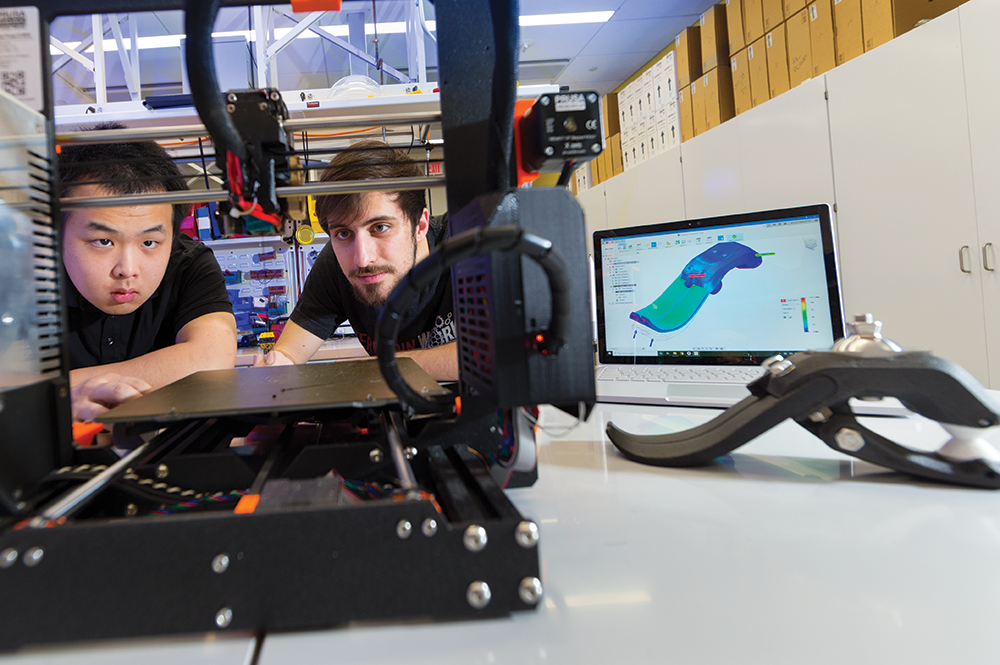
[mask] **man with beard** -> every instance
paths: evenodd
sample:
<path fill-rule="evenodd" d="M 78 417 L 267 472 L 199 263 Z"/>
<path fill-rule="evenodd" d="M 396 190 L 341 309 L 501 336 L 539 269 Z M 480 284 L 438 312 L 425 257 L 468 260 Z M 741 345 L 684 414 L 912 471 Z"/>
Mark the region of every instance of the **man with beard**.
<path fill-rule="evenodd" d="M 341 323 L 348 320 L 369 355 L 376 355 L 375 336 L 377 315 L 391 292 L 415 264 L 427 257 L 446 237 L 446 225 L 442 219 L 430 219 L 423 190 L 319 196 L 317 203 L 317 218 L 331 239 L 318 256 L 304 286 L 303 291 L 274 349 L 255 359 L 255 365 L 301 364 L 309 360 Z M 396 345 L 398 357 L 410 357 L 439 382 L 458 379 L 457 354 L 450 275 L 445 274 L 419 294 L 403 317 Z M 423 176 L 422 168 L 405 153 L 375 139 L 360 142 L 335 157 L 324 172 L 322 181 L 348 181 Z"/>

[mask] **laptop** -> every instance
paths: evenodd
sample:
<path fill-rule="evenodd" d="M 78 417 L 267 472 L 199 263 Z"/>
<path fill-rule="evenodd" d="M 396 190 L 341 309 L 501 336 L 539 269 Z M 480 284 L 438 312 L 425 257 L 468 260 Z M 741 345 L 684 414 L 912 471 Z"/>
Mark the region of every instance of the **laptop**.
<path fill-rule="evenodd" d="M 597 231 L 594 235 L 595 306 L 598 349 L 597 401 L 644 404 L 727 407 L 749 395 L 746 384 L 763 374 L 762 361 L 776 354 L 787 356 L 801 351 L 829 349 L 844 333 L 844 320 L 830 205 L 824 204 Z"/>

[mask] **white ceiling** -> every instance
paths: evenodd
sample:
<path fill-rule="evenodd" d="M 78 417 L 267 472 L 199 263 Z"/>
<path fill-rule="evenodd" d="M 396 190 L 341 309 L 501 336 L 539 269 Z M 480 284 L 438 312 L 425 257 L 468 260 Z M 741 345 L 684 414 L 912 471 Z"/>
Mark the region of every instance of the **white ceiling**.
<path fill-rule="evenodd" d="M 521 15 L 608 11 L 615 12 L 608 22 L 549 26 L 526 26 L 521 28 L 520 84 L 555 83 L 575 89 L 594 89 L 603 94 L 613 90 L 670 43 L 680 30 L 696 21 L 713 0 L 521 0 Z M 277 57 L 278 86 L 285 91 L 328 87 L 348 73 L 348 59 L 343 51 L 321 39 L 300 39 Z M 181 71 L 180 48 L 160 48 L 142 52 L 140 61 L 144 95 L 180 93 Z M 94 99 L 93 74 L 72 61 L 56 73 L 55 94 L 56 104 L 92 103 Z M 180 11 L 136 14 L 140 37 L 178 34 L 183 31 Z M 88 16 L 58 18 L 52 27 L 52 35 L 65 42 L 80 41 L 91 34 L 91 22 Z M 380 55 L 388 64 L 403 72 L 407 69 L 405 34 L 382 34 L 379 39 Z M 222 8 L 214 30 L 249 30 L 251 12 L 245 8 Z M 110 100 L 128 100 L 121 64 L 113 52 L 107 58 Z M 367 24 L 372 22 L 372 0 L 346 0 L 340 13 L 331 12 L 320 23 L 326 25 L 345 23 L 345 12 L 365 12 Z M 378 24 L 405 20 L 405 0 L 376 0 Z M 430 80 L 436 79 L 436 57 L 434 41 L 425 39 Z M 271 15 L 275 27 L 287 27 L 293 24 L 278 14 Z M 427 19 L 434 18 L 433 5 L 427 4 Z M 374 45 L 369 35 L 367 52 L 374 53 Z M 369 75 L 378 78 L 376 70 L 369 70 Z"/>

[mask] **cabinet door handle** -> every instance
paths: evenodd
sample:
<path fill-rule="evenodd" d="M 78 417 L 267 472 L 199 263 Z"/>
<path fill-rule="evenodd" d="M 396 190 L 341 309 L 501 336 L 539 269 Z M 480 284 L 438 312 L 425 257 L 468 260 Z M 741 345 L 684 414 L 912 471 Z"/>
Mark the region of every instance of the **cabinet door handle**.
<path fill-rule="evenodd" d="M 970 247 L 967 245 L 961 247 L 959 252 L 960 268 L 961 272 L 966 273 L 970 273 L 973 271 L 968 267 L 970 260 Z"/>
<path fill-rule="evenodd" d="M 992 258 L 993 258 L 992 243 L 987 243 L 983 245 L 983 266 L 986 271 L 994 272 L 995 268 Z"/>

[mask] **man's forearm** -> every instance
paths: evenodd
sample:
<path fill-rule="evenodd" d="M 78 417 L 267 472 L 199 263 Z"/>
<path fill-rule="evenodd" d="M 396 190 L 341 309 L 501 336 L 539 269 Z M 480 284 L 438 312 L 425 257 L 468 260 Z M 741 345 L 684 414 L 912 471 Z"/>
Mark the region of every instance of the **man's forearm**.
<path fill-rule="evenodd" d="M 280 353 L 297 365 L 309 361 L 322 345 L 324 340 L 290 320 L 286 324 L 273 350 Z"/>
<path fill-rule="evenodd" d="M 446 344 L 431 348 L 396 353 L 397 357 L 410 357 L 426 372 L 437 381 L 458 381 L 457 342 L 451 342 Z"/>
<path fill-rule="evenodd" d="M 150 385 L 155 389 L 169 384 L 199 370 L 232 368 L 235 363 L 235 344 L 230 351 L 227 344 L 203 345 L 196 342 L 184 342 L 151 352 L 137 358 L 117 363 L 76 369 L 70 372 L 71 385 L 76 385 L 90 378 L 105 374 L 114 374 L 141 379 Z"/>

